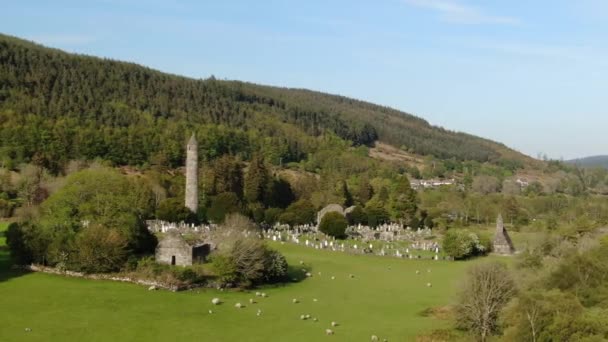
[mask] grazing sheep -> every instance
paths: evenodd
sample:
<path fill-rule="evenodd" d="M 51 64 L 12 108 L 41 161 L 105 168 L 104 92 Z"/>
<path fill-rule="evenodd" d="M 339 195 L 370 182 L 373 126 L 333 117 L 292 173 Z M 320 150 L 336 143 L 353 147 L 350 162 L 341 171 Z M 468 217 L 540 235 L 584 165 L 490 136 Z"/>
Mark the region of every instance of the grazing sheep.
<path fill-rule="evenodd" d="M 244 307 L 245 306 L 240 303 L 236 303 L 235 306 L 236 308 L 240 308 L 239 309 Z"/>
<path fill-rule="evenodd" d="M 256 292 L 255 295 L 256 297 L 260 297 L 261 295 L 261 293 L 260 292 Z"/>
<path fill-rule="evenodd" d="M 379 340 L 378 336 L 374 335 L 371 336 L 371 341 L 379 341 Z"/>
<path fill-rule="evenodd" d="M 416 270 L 416 274 L 420 274 L 420 271 L 418 270 Z"/>
<path fill-rule="evenodd" d="M 250 304 L 252 304 L 256 303 L 253 298 L 250 298 L 249 301 Z"/>
<path fill-rule="evenodd" d="M 306 319 L 310 319 L 310 315 L 308 314 L 306 314 L 305 317 Z"/>
<path fill-rule="evenodd" d="M 337 322 L 333 321 L 331 323 L 332 328 L 333 327 L 337 327 L 339 324 Z"/>
<path fill-rule="evenodd" d="M 318 322 L 318 319 L 317 318 L 313 318 L 314 323 L 315 322 Z"/>
<path fill-rule="evenodd" d="M 301 260 L 299 261 L 300 265 L 304 265 L 304 261 Z"/>
<path fill-rule="evenodd" d="M 432 285 L 429 281 L 429 283 L 427 283 L 427 287 L 432 287 Z"/>
<path fill-rule="evenodd" d="M 208 310 L 209 315 L 210 314 L 213 314 L 213 311 L 212 310 Z"/>
<path fill-rule="evenodd" d="M 221 302 L 222 301 L 218 298 L 213 298 L 211 302 L 212 302 L 213 305 L 219 305 Z"/>
<path fill-rule="evenodd" d="M 325 331 L 327 336 L 328 335 L 332 335 L 334 334 L 333 330 L 329 329 L 327 329 Z"/>
<path fill-rule="evenodd" d="M 260 309 L 258 309 L 256 314 L 257 316 L 261 316 L 262 312 L 262 310 Z"/>
<path fill-rule="evenodd" d="M 294 298 L 293 300 L 292 298 L 292 303 L 296 304 L 299 303 L 298 299 Z"/>
<path fill-rule="evenodd" d="M 318 301 L 315 297 L 313 300 L 313 302 L 317 302 Z"/>
<path fill-rule="evenodd" d="M 25 332 L 30 332 L 33 330 L 30 328 L 25 328 Z"/>
<path fill-rule="evenodd" d="M 333 276 L 332 275 L 331 280 L 335 280 L 335 276 Z"/>
<path fill-rule="evenodd" d="M 306 320 L 306 316 L 305 315 L 301 315 L 300 318 L 302 320 Z"/>
<path fill-rule="evenodd" d="M 148 290 L 151 291 L 157 290 L 157 287 L 153 285 L 149 287 Z"/>
<path fill-rule="evenodd" d="M 306 277 L 312 277 L 312 274 L 309 272 L 307 272 L 306 275 Z"/>
<path fill-rule="evenodd" d="M 266 293 L 262 293 L 261 296 L 261 297 L 265 298 L 268 297 Z"/>

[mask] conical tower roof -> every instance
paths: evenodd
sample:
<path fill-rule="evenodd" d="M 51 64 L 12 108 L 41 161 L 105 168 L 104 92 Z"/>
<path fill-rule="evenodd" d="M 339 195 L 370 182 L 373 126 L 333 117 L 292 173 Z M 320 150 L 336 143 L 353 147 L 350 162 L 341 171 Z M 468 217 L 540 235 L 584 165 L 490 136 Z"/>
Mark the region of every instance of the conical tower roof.
<path fill-rule="evenodd" d="M 196 137 L 194 133 L 193 132 L 188 142 L 188 145 L 191 146 L 193 145 L 197 145 L 197 142 Z"/>

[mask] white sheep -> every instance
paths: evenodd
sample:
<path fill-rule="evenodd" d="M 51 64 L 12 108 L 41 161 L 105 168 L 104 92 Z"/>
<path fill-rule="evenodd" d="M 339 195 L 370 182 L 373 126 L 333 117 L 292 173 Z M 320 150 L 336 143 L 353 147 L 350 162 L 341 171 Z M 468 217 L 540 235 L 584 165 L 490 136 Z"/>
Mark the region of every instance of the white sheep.
<path fill-rule="evenodd" d="M 292 298 L 292 303 L 296 304 L 299 303 L 298 299 L 294 298 L 293 300 Z"/>
<path fill-rule="evenodd" d="M 371 341 L 379 341 L 379 340 L 378 336 L 374 335 L 371 336 Z"/>
<path fill-rule="evenodd" d="M 333 327 L 337 327 L 339 324 L 337 322 L 333 321 L 331 323 L 332 328 Z"/>
<path fill-rule="evenodd" d="M 236 303 L 235 306 L 236 308 L 240 308 L 239 309 L 244 307 L 245 306 L 240 303 Z"/>
<path fill-rule="evenodd" d="M 327 336 L 328 335 L 332 335 L 334 334 L 333 330 L 329 329 L 327 329 L 325 331 Z"/>
<path fill-rule="evenodd" d="M 212 302 L 213 305 L 219 305 L 221 302 L 222 301 L 218 298 L 213 298 L 211 302 Z"/>

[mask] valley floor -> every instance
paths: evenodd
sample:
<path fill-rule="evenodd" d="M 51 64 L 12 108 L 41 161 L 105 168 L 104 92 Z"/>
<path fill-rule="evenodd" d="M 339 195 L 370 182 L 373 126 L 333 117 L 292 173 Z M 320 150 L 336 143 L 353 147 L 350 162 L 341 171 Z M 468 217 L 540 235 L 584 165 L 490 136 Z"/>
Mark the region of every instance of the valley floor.
<path fill-rule="evenodd" d="M 423 316 L 421 312 L 429 308 L 450 304 L 467 267 L 475 262 L 457 262 L 422 260 L 405 260 L 384 257 L 351 255 L 288 244 L 272 244 L 286 256 L 290 264 L 310 270 L 313 276 L 301 282 L 273 288 L 258 289 L 251 292 L 242 292 L 207 290 L 174 293 L 163 291 L 149 291 L 143 286 L 105 281 L 95 281 L 37 273 L 17 273 L 8 269 L 7 251 L 0 237 L 0 322 L 0 341 L 160 341 L 164 340 L 249 341 L 316 341 L 320 340 L 349 341 L 367 341 L 372 334 L 393 341 L 411 341 L 419 334 L 451 325 L 449 321 Z M 216 296 L 225 303 L 214 307 L 210 300 Z M 299 316 L 308 314 L 319 319 L 302 321 Z M 268 294 L 268 298 L 255 297 L 255 291 L 262 291 Z M 332 336 L 326 336 L 324 331 L 329 328 L 336 333 Z M 234 305 L 239 301 L 245 308 L 237 309 Z M 339 326 L 331 327 L 331 321 L 339 322 Z M 249 304 L 250 298 L 256 299 L 257 304 Z M 259 308 L 263 313 L 259 316 L 255 315 Z M 295 297 L 300 303 L 291 302 Z"/>

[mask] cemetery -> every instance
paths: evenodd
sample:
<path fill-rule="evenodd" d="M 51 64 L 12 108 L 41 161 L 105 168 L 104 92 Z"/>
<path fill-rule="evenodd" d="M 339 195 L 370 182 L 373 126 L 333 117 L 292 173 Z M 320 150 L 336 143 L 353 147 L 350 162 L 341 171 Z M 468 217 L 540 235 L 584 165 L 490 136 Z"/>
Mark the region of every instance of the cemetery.
<path fill-rule="evenodd" d="M 252 342 L 273 340 L 279 331 L 283 339 L 292 341 L 329 340 L 368 340 L 373 336 L 391 341 L 408 340 L 426 331 L 449 326 L 450 321 L 422 314 L 434 308 L 448 305 L 468 267 L 482 261 L 454 262 L 432 260 L 435 253 L 430 245 L 409 248 L 413 254 L 425 252 L 428 257 L 413 260 L 360 252 L 364 241 L 347 239 L 342 252 L 342 242 L 326 240 L 313 241 L 313 234 L 304 232 L 303 226 L 298 233 L 288 234 L 277 228 L 267 232 L 269 244 L 284 254 L 299 273 L 305 271 L 310 276 L 300 281 L 243 291 L 201 289 L 174 293 L 160 290 L 151 290 L 146 286 L 109 281 L 74 278 L 36 272 L 22 273 L 6 268 L 8 255 L 5 248 L 0 248 L 0 290 L 3 295 L 3 308 L 14 313 L 5 319 L 0 341 L 20 340 L 29 328 L 28 337 L 37 340 L 76 340 L 84 338 L 95 340 L 195 339 L 236 340 L 245 333 Z M 394 241 L 390 250 L 388 241 L 372 241 L 373 251 L 386 245 L 385 252 L 407 248 Z M 36 308 L 44 307 L 49 310 L 60 306 L 64 309 L 49 317 Z M 29 296 L 28 293 L 47 293 L 49 296 Z M 279 234 L 285 241 L 271 241 Z M 93 321 L 98 329 L 88 329 Z"/>

